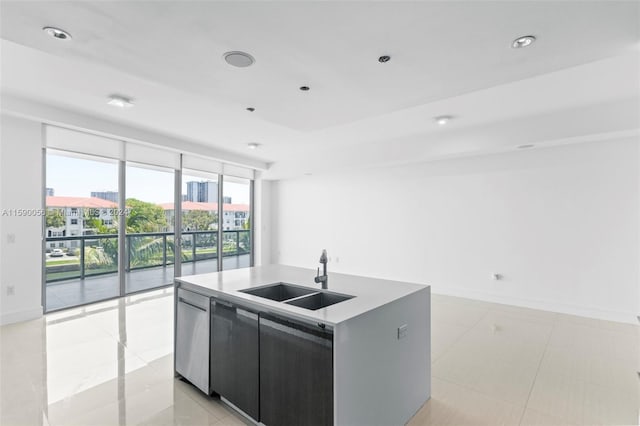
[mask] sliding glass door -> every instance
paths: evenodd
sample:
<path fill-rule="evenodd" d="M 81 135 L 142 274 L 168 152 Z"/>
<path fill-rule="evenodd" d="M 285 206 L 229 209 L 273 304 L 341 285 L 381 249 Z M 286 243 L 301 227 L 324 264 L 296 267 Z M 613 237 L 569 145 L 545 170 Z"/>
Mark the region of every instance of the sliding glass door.
<path fill-rule="evenodd" d="M 188 275 L 218 271 L 218 234 L 219 224 L 218 217 L 219 178 L 217 174 L 208 173 L 191 170 L 183 170 L 182 177 L 182 209 L 182 275 Z"/>
<path fill-rule="evenodd" d="M 48 150 L 46 157 L 45 220 L 45 251 L 44 256 L 45 268 L 45 311 L 51 311 L 116 297 L 120 294 L 118 275 L 118 247 L 117 216 L 118 161 L 98 157 Z"/>
<path fill-rule="evenodd" d="M 252 184 L 251 180 L 239 178 L 223 176 L 223 202 L 221 226 L 223 231 L 223 270 L 243 268 L 251 266 L 252 237 L 251 232 L 251 212 Z"/>
<path fill-rule="evenodd" d="M 165 286 L 173 283 L 174 273 L 174 218 L 172 214 L 174 210 L 174 170 L 133 163 L 126 163 L 126 225 L 125 229 L 126 243 L 126 279 L 125 292 L 130 293 Z"/>

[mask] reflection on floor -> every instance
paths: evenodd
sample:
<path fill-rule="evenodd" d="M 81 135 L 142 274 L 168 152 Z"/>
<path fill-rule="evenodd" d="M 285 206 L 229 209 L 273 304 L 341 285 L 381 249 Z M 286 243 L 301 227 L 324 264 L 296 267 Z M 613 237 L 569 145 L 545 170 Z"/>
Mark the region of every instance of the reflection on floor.
<path fill-rule="evenodd" d="M 143 424 L 244 425 L 243 420 L 217 401 L 199 394 L 192 386 L 173 377 L 173 287 L 49 314 L 42 319 L 0 328 L 1 356 L 0 425 L 116 425 Z"/>
<path fill-rule="evenodd" d="M 432 397 L 412 419 L 409 425 L 496 425 L 637 424 L 640 393 L 637 374 L 640 360 L 640 327 L 470 300 L 434 295 L 432 302 Z M 174 378 L 172 349 L 173 289 L 167 288 L 121 299 L 49 314 L 42 319 L 0 327 L 1 372 L 0 391 L 0 425 L 243 425 L 242 419 L 215 399 L 206 397 L 190 385 Z"/>
<path fill-rule="evenodd" d="M 77 279 L 48 283 L 46 289 L 46 311 L 52 311 L 117 297 L 119 293 L 119 285 L 117 273 L 92 277 L 88 277 L 83 280 Z M 155 288 L 173 283 L 174 273 L 173 266 L 163 267 L 136 270 L 126 273 L 126 292 L 134 292 Z M 201 260 L 195 263 L 183 263 L 182 268 L 182 275 L 213 272 L 217 271 L 217 259 Z M 241 255 L 239 256 L 231 256 L 223 258 L 224 269 L 234 269 L 250 266 L 250 255 Z"/>

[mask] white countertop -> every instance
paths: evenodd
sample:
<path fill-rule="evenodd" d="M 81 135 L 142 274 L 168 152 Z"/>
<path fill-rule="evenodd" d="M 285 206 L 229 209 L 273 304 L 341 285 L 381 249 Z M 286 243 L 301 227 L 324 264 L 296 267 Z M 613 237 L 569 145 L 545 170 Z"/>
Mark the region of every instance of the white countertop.
<path fill-rule="evenodd" d="M 334 325 L 355 317 L 410 294 L 421 290 L 428 286 L 419 284 L 328 272 L 328 291 L 354 296 L 354 298 L 314 311 L 241 292 L 239 290 L 282 282 L 308 287 L 321 291 L 321 285 L 314 282 L 316 270 L 280 265 L 267 265 L 212 273 L 186 276 L 175 278 L 180 287 L 208 296 L 216 297 L 250 307 L 275 313 L 279 313 L 302 320 Z"/>

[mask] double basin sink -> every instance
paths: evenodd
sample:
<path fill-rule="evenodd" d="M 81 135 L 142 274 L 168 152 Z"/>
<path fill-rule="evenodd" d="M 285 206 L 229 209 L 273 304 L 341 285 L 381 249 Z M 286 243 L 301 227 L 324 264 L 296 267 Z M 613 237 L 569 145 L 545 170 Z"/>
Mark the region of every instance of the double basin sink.
<path fill-rule="evenodd" d="M 307 287 L 286 283 L 280 282 L 260 287 L 240 290 L 240 292 L 299 307 L 311 310 L 317 310 L 353 298 L 354 296 L 325 291 L 322 291 Z"/>

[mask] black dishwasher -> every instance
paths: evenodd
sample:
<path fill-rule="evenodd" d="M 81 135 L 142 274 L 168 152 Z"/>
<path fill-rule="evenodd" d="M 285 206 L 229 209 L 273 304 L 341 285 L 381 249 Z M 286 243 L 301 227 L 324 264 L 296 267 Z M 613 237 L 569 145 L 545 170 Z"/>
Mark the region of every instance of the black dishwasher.
<path fill-rule="evenodd" d="M 333 425 L 333 332 L 321 325 L 305 324 L 287 319 L 266 314 L 260 314 L 260 421 L 268 426 Z"/>
<path fill-rule="evenodd" d="M 259 330 L 258 315 L 242 307 L 214 298 L 211 303 L 211 356 L 210 361 L 211 389 L 257 421 L 259 418 Z"/>

